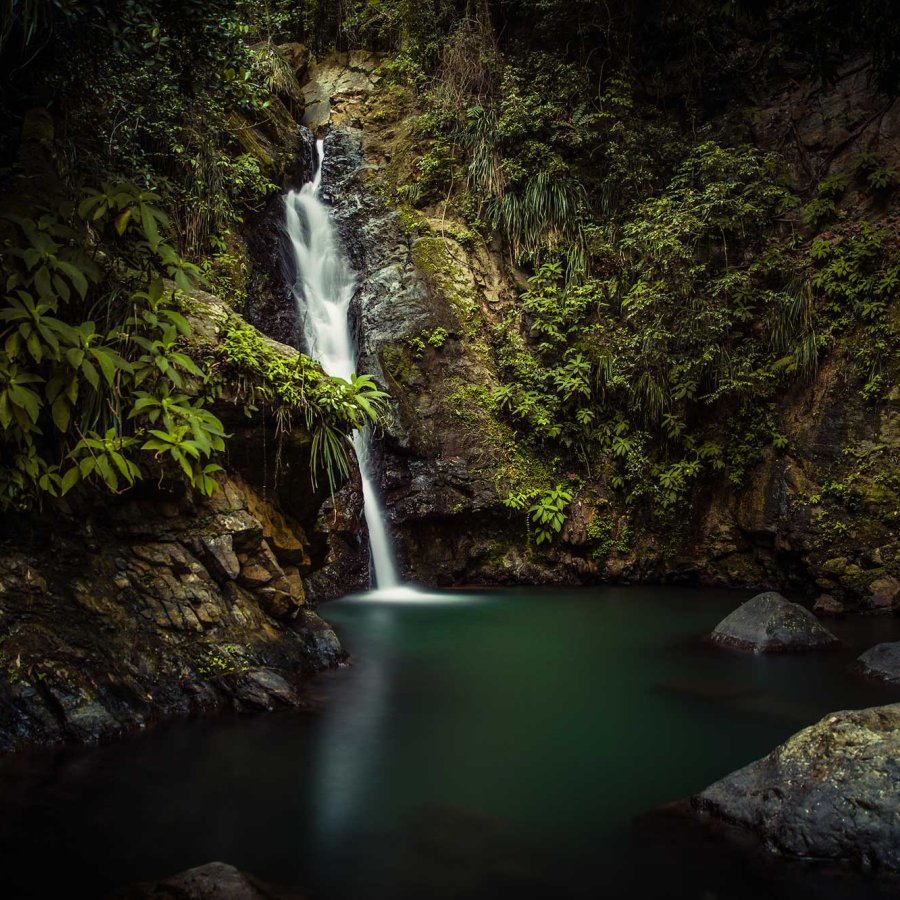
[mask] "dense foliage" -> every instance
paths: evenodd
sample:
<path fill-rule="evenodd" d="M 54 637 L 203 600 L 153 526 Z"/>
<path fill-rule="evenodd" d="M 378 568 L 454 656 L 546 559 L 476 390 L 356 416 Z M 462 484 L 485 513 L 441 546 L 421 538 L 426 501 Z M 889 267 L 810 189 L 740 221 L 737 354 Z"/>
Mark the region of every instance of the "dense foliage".
<path fill-rule="evenodd" d="M 294 415 L 311 436 L 314 487 L 321 470 L 332 487 L 348 474 L 348 434 L 377 418 L 384 396 L 367 378 L 346 382 L 325 377 L 305 356 L 291 362 L 273 357 L 250 328 L 232 328 L 221 360 L 206 360 L 195 342 L 182 297 L 206 279 L 239 311 L 246 267 L 234 235 L 246 214 L 272 193 L 273 162 L 254 128 L 278 137 L 282 117 L 293 131 L 289 111 L 274 101 L 280 94 L 287 103 L 298 88 L 286 60 L 273 49 L 272 38 L 288 15 L 259 2 L 169 4 L 160 0 L 114 3 L 62 1 L 6 3 L 0 45 L 7 84 L 0 107 L 6 185 L 0 234 L 4 245 L 0 321 L 0 507 L 28 507 L 42 495 L 60 496 L 84 481 L 117 492 L 145 477 L 185 478 L 200 493 L 211 494 L 227 434 L 210 407 L 221 392 L 220 363 L 249 385 L 253 400 L 273 407 L 281 427 Z"/>
<path fill-rule="evenodd" d="M 688 0 L 299 0 L 89 2 L 85 0 L 8 0 L 0 40 L 9 89 L 0 107 L 4 176 L 21 200 L 6 216 L 1 409 L 5 502 L 25 503 L 37 492 L 59 493 L 88 478 L 118 490 L 161 461 L 207 491 L 225 435 L 209 408 L 225 369 L 285 422 L 293 414 L 312 432 L 314 464 L 333 482 L 346 474 L 346 433 L 375 417 L 385 396 L 366 379 L 341 384 L 323 377 L 306 359 L 288 365 L 235 320 L 216 360 L 192 356 L 188 322 L 168 278 L 184 289 L 204 277 L 240 313 L 248 267 L 238 236 L 244 218 L 273 191 L 273 149 L 291 128 L 297 85 L 276 41 L 299 38 L 321 53 L 363 47 L 391 51 L 380 72 L 384 96 L 407 91 L 422 111 L 411 133 L 419 158 L 390 199 L 400 207 L 450 214 L 461 246 L 497 239 L 523 286 L 519 302 L 488 339 L 502 386 L 478 402 L 510 432 L 541 474 L 541 485 L 506 484 L 506 504 L 525 513 L 541 544 L 560 532 L 574 494 L 585 484 L 646 516 L 673 523 L 705 484 L 740 485 L 759 456 L 789 449 L 777 401 L 838 345 L 849 350 L 864 398 L 877 402 L 890 390 L 896 361 L 897 246 L 890 229 L 841 219 L 847 186 L 885 207 L 897 187 L 899 174 L 870 153 L 818 183 L 792 184 L 785 161 L 748 143 L 747 109 L 729 108 L 749 70 L 777 71 L 788 60 L 828 80 L 852 54 L 871 53 L 878 82 L 889 93 L 898 89 L 897 5 L 885 0 L 849 5 L 832 0 Z M 35 148 L 33 108 L 51 110 L 51 155 L 24 163 L 20 147 Z M 441 256 L 433 238 L 423 238 L 414 253 Z M 479 330 L 478 310 L 468 300 L 467 335 Z M 752 60 L 741 55 L 743 45 L 763 48 Z"/>
<path fill-rule="evenodd" d="M 790 450 L 780 410 L 784 394 L 813 374 L 829 349 L 850 348 L 864 397 L 878 401 L 892 388 L 899 339 L 889 311 L 897 298 L 896 251 L 890 230 L 840 223 L 842 196 L 848 184 L 883 208 L 897 185 L 897 172 L 866 153 L 849 170 L 812 185 L 792 182 L 786 161 L 746 142 L 749 111 L 718 109 L 718 131 L 708 124 L 739 54 L 718 52 L 745 37 L 764 49 L 755 62 L 775 72 L 786 58 L 828 79 L 849 54 L 874 51 L 875 72 L 888 92 L 896 87 L 897 60 L 883 33 L 898 11 L 880 2 L 861 5 L 851 25 L 844 9 L 830 3 L 604 3 L 545 0 L 431 4 L 423 22 L 415 17 L 422 4 L 366 0 L 345 20 L 345 41 L 378 40 L 401 51 L 383 69 L 387 84 L 415 91 L 426 109 L 413 130 L 421 155 L 409 180 L 397 185 L 394 201 L 464 222 L 469 231 L 447 230 L 463 246 L 472 234 L 501 238 L 510 262 L 529 278 L 519 303 L 493 331 L 490 344 L 504 384 L 480 404 L 512 426 L 518 442 L 551 476 L 542 488 L 507 483 L 506 505 L 526 512 L 539 544 L 561 531 L 573 487 L 599 488 L 598 499 L 675 526 L 687 523 L 684 511 L 705 487 L 720 481 L 737 488 L 764 453 Z M 431 276 L 442 279 L 435 251 Z"/>

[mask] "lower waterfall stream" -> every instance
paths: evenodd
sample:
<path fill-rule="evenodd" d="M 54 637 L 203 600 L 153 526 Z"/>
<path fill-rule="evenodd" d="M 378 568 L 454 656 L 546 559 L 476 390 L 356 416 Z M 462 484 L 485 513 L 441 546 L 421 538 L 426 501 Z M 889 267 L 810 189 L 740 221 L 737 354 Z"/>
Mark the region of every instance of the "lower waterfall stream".
<path fill-rule="evenodd" d="M 301 315 L 310 355 L 320 363 L 327 374 L 348 380 L 356 370 L 357 358 L 349 317 L 349 311 L 356 284 L 356 277 L 339 244 L 329 209 L 320 198 L 324 158 L 324 139 L 316 142 L 316 166 L 313 178 L 297 191 L 289 191 L 285 197 L 286 227 L 297 275 L 293 293 Z M 371 432 L 369 428 L 354 432 L 353 443 L 359 465 L 364 501 L 364 512 L 368 529 L 375 587 L 381 590 L 402 590 L 383 508 L 374 480 L 370 455 Z"/>

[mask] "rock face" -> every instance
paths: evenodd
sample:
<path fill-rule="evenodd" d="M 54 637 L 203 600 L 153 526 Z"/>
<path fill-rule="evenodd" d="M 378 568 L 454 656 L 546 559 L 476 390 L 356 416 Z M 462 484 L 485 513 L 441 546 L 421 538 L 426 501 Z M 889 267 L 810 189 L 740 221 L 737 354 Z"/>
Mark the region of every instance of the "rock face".
<path fill-rule="evenodd" d="M 151 495 L 78 510 L 54 520 L 8 523 L 22 530 L 17 540 L 8 536 L 0 562 L 0 620 L 4 625 L 0 648 L 4 677 L 0 678 L 0 750 L 65 741 L 93 741 L 142 727 L 158 719 L 228 706 L 240 709 L 266 709 L 297 704 L 305 675 L 338 662 L 342 651 L 335 635 L 307 604 L 300 575 L 312 567 L 308 555 L 298 567 L 298 547 L 283 547 L 283 518 L 235 474 L 209 502 L 199 502 L 187 496 Z M 296 539 L 305 541 L 302 529 L 294 525 Z"/>
<path fill-rule="evenodd" d="M 286 893 L 270 886 L 230 865 L 220 862 L 212 862 L 183 872 L 155 883 L 145 883 L 122 890 L 113 895 L 115 900 L 192 900 L 302 900 L 302 895 L 295 892 Z"/>
<path fill-rule="evenodd" d="M 335 53 L 310 69 L 308 79 L 302 88 L 305 105 L 303 124 L 314 131 L 321 129 L 333 121 L 333 103 L 335 99 L 368 94 L 372 91 L 378 79 L 375 72 L 380 61 L 378 55 L 365 51 L 355 51 L 348 53 Z"/>
<path fill-rule="evenodd" d="M 284 228 L 285 211 L 283 195 L 279 193 L 269 198 L 263 209 L 248 222 L 246 241 L 248 252 L 253 263 L 248 288 L 248 297 L 245 315 L 248 321 L 268 336 L 293 348 L 299 348 L 303 341 L 301 325 L 292 292 L 296 274 L 289 266 L 290 255 L 285 253 L 287 240 Z M 315 164 L 315 143 L 312 133 L 301 126 L 298 130 L 298 151 L 290 169 L 284 173 L 283 181 L 285 188 L 298 188 L 311 177 Z"/>
<path fill-rule="evenodd" d="M 713 641 L 722 645 L 758 652 L 780 652 L 824 649 L 837 646 L 839 642 L 835 636 L 821 625 L 811 613 L 802 606 L 790 602 L 780 594 L 771 591 L 756 595 L 720 622 L 710 636 Z"/>
<path fill-rule="evenodd" d="M 893 683 L 900 684 L 900 642 L 890 642 L 876 645 L 865 652 L 857 659 L 862 673 L 868 677 Z"/>
<path fill-rule="evenodd" d="M 360 366 L 390 390 L 394 403 L 376 466 L 403 569 L 418 580 L 435 584 L 540 582 L 665 581 L 766 588 L 791 586 L 832 596 L 831 611 L 892 611 L 900 606 L 900 545 L 894 518 L 898 497 L 888 473 L 900 454 L 900 395 L 896 390 L 874 404 L 862 400 L 848 363 L 838 355 L 823 358 L 814 378 L 793 388 L 779 408 L 779 421 L 790 445 L 782 451 L 764 450 L 741 490 L 722 484 L 697 497 L 678 534 L 656 533 L 615 503 L 609 484 L 587 484 L 575 495 L 560 539 L 537 550 L 529 541 L 524 516 L 511 514 L 501 499 L 565 478 L 516 438 L 493 393 L 502 382 L 491 331 L 521 313 L 517 298 L 525 281 L 501 248 L 473 232 L 441 195 L 409 199 L 420 174 L 416 165 L 428 148 L 414 125 L 423 108 L 415 94 L 380 76 L 377 56 L 342 53 L 310 66 L 304 88 L 309 126 L 321 134 L 327 129 L 323 194 L 333 208 L 343 242 L 360 279 L 352 310 L 360 346 Z M 753 133 L 763 147 L 793 146 L 791 122 L 802 122 L 803 159 L 812 152 L 824 178 L 838 141 L 841 159 L 878 139 L 886 147 L 896 147 L 897 119 L 893 112 L 849 141 L 823 125 L 817 90 L 793 77 L 777 85 L 760 76 L 753 100 L 765 112 Z M 826 89 L 825 104 L 863 124 L 880 104 L 863 68 L 851 67 Z M 853 463 L 867 458 L 875 442 L 881 454 L 876 465 Z M 847 486 L 846 503 L 829 486 Z M 366 567 L 358 553 L 350 568 Z"/>
<path fill-rule="evenodd" d="M 308 435 L 300 428 L 275 434 L 275 422 L 262 409 L 246 416 L 240 397 L 226 390 L 213 408 L 230 434 L 227 475 L 220 476 L 220 490 L 208 500 L 187 492 L 182 483 L 143 484 L 121 496 L 75 492 L 44 513 L 3 517 L 0 530 L 0 751 L 67 741 L 93 741 L 145 726 L 155 720 L 228 706 L 239 709 L 267 709 L 300 703 L 306 675 L 339 662 L 343 655 L 335 634 L 310 607 L 303 581 L 327 562 L 316 523 L 324 495 L 309 488 Z M 219 299 L 199 291 L 192 296 L 193 338 L 201 348 L 222 338 L 228 310 Z M 297 351 L 272 343 L 274 350 L 289 357 Z"/>
<path fill-rule="evenodd" d="M 752 830 L 775 850 L 792 856 L 836 861 L 894 871 L 900 870 L 900 703 L 865 710 L 837 712 L 795 735 L 765 758 L 751 764 L 704 790 L 693 802 L 696 810 Z"/>

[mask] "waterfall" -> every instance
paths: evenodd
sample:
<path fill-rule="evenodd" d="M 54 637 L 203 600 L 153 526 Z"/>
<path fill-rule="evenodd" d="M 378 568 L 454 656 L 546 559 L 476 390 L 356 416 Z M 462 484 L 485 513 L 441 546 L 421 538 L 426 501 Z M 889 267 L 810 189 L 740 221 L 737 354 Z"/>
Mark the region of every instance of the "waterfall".
<path fill-rule="evenodd" d="M 293 291 L 302 318 L 310 355 L 318 361 L 329 375 L 348 380 L 355 371 L 357 360 L 348 315 L 356 284 L 355 275 L 340 247 L 329 210 L 319 197 L 324 157 L 324 142 L 318 139 L 315 176 L 298 191 L 289 191 L 285 198 L 287 231 L 293 252 L 297 278 Z M 354 431 L 352 439 L 360 470 L 364 501 L 364 514 L 368 527 L 375 585 L 378 589 L 394 589 L 401 585 L 380 499 L 373 480 L 369 448 L 371 440 L 370 429 Z"/>

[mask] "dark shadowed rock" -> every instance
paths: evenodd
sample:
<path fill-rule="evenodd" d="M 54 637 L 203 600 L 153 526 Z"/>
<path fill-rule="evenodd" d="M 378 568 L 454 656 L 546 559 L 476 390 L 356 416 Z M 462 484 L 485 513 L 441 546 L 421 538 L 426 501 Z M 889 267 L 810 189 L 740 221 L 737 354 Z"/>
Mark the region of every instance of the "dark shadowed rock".
<path fill-rule="evenodd" d="M 900 870 L 900 703 L 868 709 L 833 713 L 797 734 L 767 756 L 714 784 L 692 800 L 696 810 L 754 831 L 775 850 L 793 856 L 842 862 L 894 871 Z"/>
<path fill-rule="evenodd" d="M 302 895 L 294 891 L 286 891 L 272 887 L 230 865 L 220 862 L 212 862 L 183 872 L 159 882 L 145 883 L 128 888 L 113 895 L 114 900 L 162 900 L 166 898 L 177 898 L 181 900 L 302 900 Z"/>
<path fill-rule="evenodd" d="M 280 704 L 295 705 L 299 702 L 295 691 L 282 676 L 270 669 L 264 668 L 259 668 L 250 670 L 239 678 L 235 691 L 235 697 L 239 704 L 267 710 L 272 710 Z"/>
<path fill-rule="evenodd" d="M 870 584 L 869 589 L 870 593 L 866 601 L 866 607 L 874 611 L 889 611 L 897 608 L 900 603 L 900 579 L 892 576 L 885 576 L 877 579 Z"/>
<path fill-rule="evenodd" d="M 900 684 L 900 642 L 880 643 L 865 652 L 858 658 L 862 673 L 869 677 L 894 683 Z"/>
<path fill-rule="evenodd" d="M 84 503 L 77 513 L 60 511 L 38 530 L 38 520 L 33 516 L 31 536 L 12 519 L 0 559 L 0 614 L 5 630 L 0 686 L 0 753 L 33 745 L 106 740 L 164 719 L 223 708 L 268 709 L 300 703 L 308 674 L 341 661 L 340 645 L 333 631 L 307 607 L 299 568 L 281 566 L 265 535 L 275 532 L 286 556 L 308 559 L 306 530 L 274 509 L 271 502 L 236 475 L 222 476 L 219 491 L 210 498 L 180 497 L 151 488 L 131 496 Z"/>
<path fill-rule="evenodd" d="M 840 642 L 833 634 L 822 626 L 810 612 L 803 607 L 789 601 L 777 592 L 771 591 L 756 595 L 720 622 L 710 636 L 713 641 L 723 645 L 758 652 L 776 652 L 821 649 L 837 646 Z"/>
<path fill-rule="evenodd" d="M 846 606 L 840 601 L 830 594 L 822 594 L 816 600 L 812 609 L 816 615 L 824 617 L 843 617 L 846 613 Z"/>
<path fill-rule="evenodd" d="M 233 549 L 233 539 L 231 534 L 225 534 L 200 537 L 197 542 L 198 550 L 207 569 L 214 579 L 219 582 L 236 579 L 240 571 L 240 563 Z"/>

